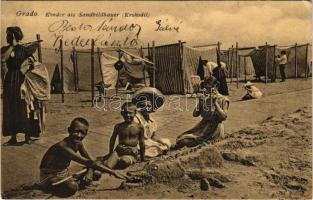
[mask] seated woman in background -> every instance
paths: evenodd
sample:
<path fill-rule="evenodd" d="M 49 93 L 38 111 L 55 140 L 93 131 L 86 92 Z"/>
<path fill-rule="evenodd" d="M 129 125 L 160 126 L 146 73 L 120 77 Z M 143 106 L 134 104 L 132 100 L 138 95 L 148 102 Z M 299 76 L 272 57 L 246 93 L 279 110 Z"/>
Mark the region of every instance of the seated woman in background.
<path fill-rule="evenodd" d="M 224 126 L 223 121 L 225 121 L 227 117 L 227 113 L 229 106 L 229 102 L 228 98 L 222 95 L 218 91 L 219 83 L 214 76 L 209 77 L 205 77 L 205 78 L 201 85 L 204 91 L 203 96 L 201 96 L 197 105 L 193 112 L 193 116 L 197 117 L 201 115 L 202 119 L 194 128 L 183 133 L 177 137 L 176 142 L 174 149 L 178 149 L 185 146 L 190 147 L 196 146 L 206 141 L 211 140 L 219 139 L 224 137 Z"/>
<path fill-rule="evenodd" d="M 244 88 L 246 92 L 246 93 L 242 98 L 242 100 L 257 99 L 261 98 L 263 94 L 262 93 L 260 90 L 249 81 L 244 85 Z"/>

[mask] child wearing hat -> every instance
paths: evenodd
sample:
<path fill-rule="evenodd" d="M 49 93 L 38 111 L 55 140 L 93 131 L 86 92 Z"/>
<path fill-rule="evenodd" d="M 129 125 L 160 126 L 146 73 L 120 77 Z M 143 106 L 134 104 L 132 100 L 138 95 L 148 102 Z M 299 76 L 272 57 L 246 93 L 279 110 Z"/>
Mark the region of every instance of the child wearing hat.
<path fill-rule="evenodd" d="M 263 94 L 262 93 L 255 85 L 254 87 L 254 84 L 249 81 L 244 85 L 244 88 L 246 92 L 246 93 L 242 98 L 242 100 L 257 99 L 261 98 Z"/>

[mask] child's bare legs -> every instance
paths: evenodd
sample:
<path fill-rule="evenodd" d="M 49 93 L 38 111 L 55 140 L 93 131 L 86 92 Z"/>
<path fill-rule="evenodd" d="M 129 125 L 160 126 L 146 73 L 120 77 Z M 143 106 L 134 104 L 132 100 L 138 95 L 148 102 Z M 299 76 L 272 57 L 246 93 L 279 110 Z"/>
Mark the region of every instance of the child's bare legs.
<path fill-rule="evenodd" d="M 126 155 L 119 157 L 117 152 L 115 150 L 110 157 L 105 161 L 104 160 L 104 165 L 112 169 L 113 169 L 117 167 L 119 169 L 124 169 L 128 167 L 129 166 L 134 163 L 134 159 L 133 156 Z"/>
<path fill-rule="evenodd" d="M 105 160 L 103 164 L 111 169 L 115 169 L 114 168 L 117 164 L 119 160 L 119 157 L 116 151 L 115 150 L 107 160 Z"/>
<path fill-rule="evenodd" d="M 119 169 L 124 169 L 128 167 L 134 163 L 135 161 L 134 162 L 134 157 L 132 156 L 126 155 L 119 158 L 119 160 L 118 165 Z"/>
<path fill-rule="evenodd" d="M 46 186 L 44 189 L 51 191 L 53 194 L 59 197 L 66 198 L 64 197 L 69 197 L 73 195 L 77 192 L 79 188 L 78 184 L 74 179 L 70 179 L 60 184 L 54 186 L 50 185 L 51 186 Z M 54 178 L 51 178 L 50 181 L 51 184 L 60 180 L 59 176 Z"/>

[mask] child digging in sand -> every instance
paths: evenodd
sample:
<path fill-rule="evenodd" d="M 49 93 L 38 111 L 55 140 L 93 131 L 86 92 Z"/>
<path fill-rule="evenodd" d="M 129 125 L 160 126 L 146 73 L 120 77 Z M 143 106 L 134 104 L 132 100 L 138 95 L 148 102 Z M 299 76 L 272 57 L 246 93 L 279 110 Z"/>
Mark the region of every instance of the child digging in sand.
<path fill-rule="evenodd" d="M 87 134 L 89 125 L 87 120 L 83 118 L 75 118 L 71 123 L 68 129 L 69 136 L 57 143 L 50 147 L 42 159 L 40 166 L 40 185 L 43 190 L 51 192 L 57 196 L 66 197 L 74 195 L 79 188 L 79 185 L 83 187 L 90 184 L 95 177 L 100 178 L 102 172 L 108 173 L 115 176 L 115 177 L 125 179 L 120 175 L 116 174 L 115 172 L 100 164 L 96 162 L 90 157 L 85 148 L 82 141 Z M 72 160 L 77 162 L 87 167 L 87 172 L 81 174 L 77 181 L 72 178 L 67 180 L 63 182 L 59 180 L 62 180 L 69 177 L 68 168 Z M 55 184 L 60 181 L 61 183 Z M 77 150 L 79 153 L 78 155 Z"/>
<path fill-rule="evenodd" d="M 127 102 L 122 105 L 122 109 L 121 114 L 124 118 L 124 122 L 115 125 L 113 133 L 110 140 L 108 159 L 104 161 L 104 165 L 105 165 L 112 169 L 124 169 L 136 162 L 138 154 L 138 150 L 137 146 L 139 142 L 140 149 L 140 153 L 141 161 L 144 161 L 145 148 L 144 141 L 144 130 L 142 126 L 134 121 L 134 119 L 136 112 L 136 107 L 132 102 Z M 117 136 L 119 137 L 119 142 L 114 151 L 114 147 Z"/>

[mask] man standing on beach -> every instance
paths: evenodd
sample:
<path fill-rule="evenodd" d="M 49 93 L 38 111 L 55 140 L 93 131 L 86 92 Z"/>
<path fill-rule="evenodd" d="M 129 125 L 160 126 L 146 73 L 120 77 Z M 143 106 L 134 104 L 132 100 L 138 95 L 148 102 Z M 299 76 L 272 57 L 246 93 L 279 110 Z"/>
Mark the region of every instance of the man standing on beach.
<path fill-rule="evenodd" d="M 281 77 L 281 82 L 284 82 L 286 78 L 285 72 L 285 68 L 287 61 L 286 51 L 281 51 L 281 55 L 280 56 L 277 60 L 279 61 L 279 66 Z"/>

